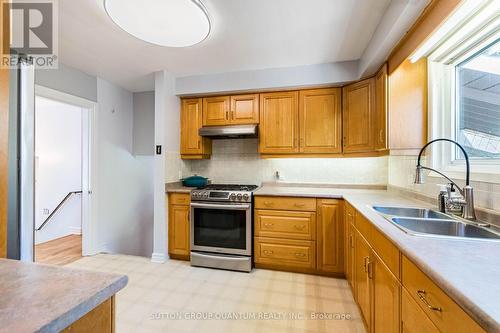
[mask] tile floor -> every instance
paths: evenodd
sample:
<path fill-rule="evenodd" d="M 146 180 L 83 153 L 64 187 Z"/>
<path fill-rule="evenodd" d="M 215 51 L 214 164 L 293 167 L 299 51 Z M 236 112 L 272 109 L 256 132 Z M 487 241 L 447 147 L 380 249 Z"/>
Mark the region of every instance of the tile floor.
<path fill-rule="evenodd" d="M 171 260 L 164 264 L 153 264 L 148 258 L 119 255 L 100 254 L 92 257 L 85 257 L 68 265 L 70 267 L 129 275 L 129 284 L 117 294 L 116 311 L 116 333 L 143 332 L 195 332 L 199 333 L 212 332 L 235 332 L 239 333 L 254 332 L 366 332 L 346 280 L 293 273 L 254 269 L 251 274 L 193 267 L 187 262 Z M 311 319 L 313 315 L 319 316 L 324 313 L 331 318 Z M 292 320 L 287 316 L 295 316 Z"/>

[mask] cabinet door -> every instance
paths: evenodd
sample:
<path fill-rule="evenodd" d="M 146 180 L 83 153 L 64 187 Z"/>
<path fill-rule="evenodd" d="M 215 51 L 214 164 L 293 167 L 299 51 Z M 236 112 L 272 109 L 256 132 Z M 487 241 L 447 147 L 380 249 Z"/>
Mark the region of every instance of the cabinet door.
<path fill-rule="evenodd" d="M 203 154 L 202 140 L 198 132 L 202 125 L 202 98 L 196 98 L 194 99 L 182 99 L 181 116 L 181 154 L 187 155 L 194 154 Z"/>
<path fill-rule="evenodd" d="M 368 267 L 370 260 L 371 250 L 366 240 L 356 230 L 354 239 L 355 243 L 355 258 L 354 256 L 355 264 L 355 278 L 356 300 L 360 308 L 363 317 L 368 328 L 371 322 L 371 308 L 370 285 L 370 281 L 368 273 Z"/>
<path fill-rule="evenodd" d="M 229 123 L 230 119 L 229 114 L 229 104 L 230 98 L 227 96 L 221 96 L 215 97 L 203 98 L 203 125 L 206 126 L 224 125 Z"/>
<path fill-rule="evenodd" d="M 341 109 L 341 88 L 331 88 L 325 89 L 302 90 L 299 94 L 299 117 L 300 139 L 300 152 L 309 153 L 339 153 L 343 150 L 341 143 L 342 139 L 341 130 L 342 130 Z"/>
<path fill-rule="evenodd" d="M 346 231 L 345 242 L 345 262 L 346 260 L 345 270 L 346 278 L 355 294 L 354 281 L 354 248 L 354 229 L 353 225 L 355 217 L 355 211 L 350 205 L 346 203 L 345 206 L 345 227 Z"/>
<path fill-rule="evenodd" d="M 385 63 L 376 76 L 375 94 L 376 96 L 376 106 L 375 113 L 376 123 L 375 138 L 374 138 L 376 150 L 382 150 L 387 149 L 387 91 L 388 83 L 387 68 Z"/>
<path fill-rule="evenodd" d="M 344 268 L 343 234 L 344 230 L 343 225 L 344 225 L 342 215 L 342 203 L 338 200 L 320 200 L 318 203 L 317 212 L 318 216 L 317 225 L 317 269 L 320 271 L 330 273 L 342 273 Z"/>
<path fill-rule="evenodd" d="M 260 95 L 260 115 L 259 138 L 259 152 L 265 154 L 298 153 L 298 91 L 290 92 L 264 93 Z"/>
<path fill-rule="evenodd" d="M 183 256 L 190 256 L 190 237 L 189 214 L 189 210 L 190 206 L 173 205 L 169 205 L 169 253 L 171 254 Z"/>
<path fill-rule="evenodd" d="M 374 149 L 373 139 L 374 125 L 374 119 L 375 79 L 371 78 L 343 87 L 343 149 L 345 153 L 354 152 L 368 152 Z"/>
<path fill-rule="evenodd" d="M 401 299 L 401 309 L 402 314 L 401 315 L 401 331 L 405 333 L 438 333 L 439 331 L 411 297 L 408 293 L 405 288 L 402 288 Z"/>
<path fill-rule="evenodd" d="M 400 332 L 400 299 L 401 285 L 397 279 L 384 264 L 380 258 L 376 254 L 372 253 L 372 258 L 369 269 L 369 274 L 371 275 L 373 291 L 373 313 L 372 332 L 383 333 L 395 333 Z"/>
<path fill-rule="evenodd" d="M 230 101 L 231 106 L 230 117 L 230 124 L 259 124 L 259 94 L 251 94 L 249 95 L 241 95 L 231 96 Z"/>

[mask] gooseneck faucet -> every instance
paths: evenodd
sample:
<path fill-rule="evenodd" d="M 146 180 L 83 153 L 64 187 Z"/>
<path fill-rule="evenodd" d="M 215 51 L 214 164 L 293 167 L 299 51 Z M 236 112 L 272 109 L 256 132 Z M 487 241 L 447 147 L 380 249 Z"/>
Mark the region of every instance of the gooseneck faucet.
<path fill-rule="evenodd" d="M 422 147 L 419 153 L 416 168 L 415 184 L 425 184 L 423 170 L 429 170 L 437 173 L 445 178 L 458 189 L 462 197 L 451 197 L 451 187 L 448 187 L 448 196 L 446 200 L 448 205 L 457 205 L 461 207 L 461 217 L 470 220 L 476 220 L 474 205 L 473 189 L 470 185 L 470 163 L 468 155 L 464 148 L 457 142 L 453 140 L 444 138 L 441 138 L 430 141 Z M 441 172 L 432 168 L 423 166 L 421 164 L 421 157 L 425 149 L 432 144 L 440 141 L 444 141 L 452 143 L 459 147 L 464 155 L 466 163 L 466 180 L 465 185 L 462 189 L 451 179 Z"/>

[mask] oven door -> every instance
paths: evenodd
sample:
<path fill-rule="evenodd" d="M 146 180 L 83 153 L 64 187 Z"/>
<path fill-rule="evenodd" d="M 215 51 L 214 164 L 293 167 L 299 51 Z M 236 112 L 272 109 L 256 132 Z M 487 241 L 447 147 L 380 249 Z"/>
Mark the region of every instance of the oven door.
<path fill-rule="evenodd" d="M 191 250 L 198 251 L 242 255 L 251 256 L 251 204 L 207 203 L 202 203 L 192 202 L 190 216 L 190 232 Z"/>

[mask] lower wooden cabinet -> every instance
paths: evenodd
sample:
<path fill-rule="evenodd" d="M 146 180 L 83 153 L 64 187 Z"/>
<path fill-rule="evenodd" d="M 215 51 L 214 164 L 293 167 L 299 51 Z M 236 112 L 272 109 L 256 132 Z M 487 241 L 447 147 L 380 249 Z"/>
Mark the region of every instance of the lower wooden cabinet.
<path fill-rule="evenodd" d="M 61 331 L 64 333 L 85 333 L 89 332 L 100 333 L 115 333 L 115 296 L 113 296 L 106 300 L 82 317 Z"/>
<path fill-rule="evenodd" d="M 355 220 L 355 211 L 351 205 L 346 202 L 345 201 L 344 206 L 345 216 L 344 214 L 345 236 L 344 241 L 345 245 L 344 249 L 345 265 L 345 274 L 346 278 L 352 289 L 355 297 L 354 280 L 354 230 L 355 230 L 353 225 Z"/>
<path fill-rule="evenodd" d="M 344 224 L 342 210 L 342 201 L 330 199 L 318 199 L 317 204 L 317 269 L 319 272 L 341 274 L 344 270 Z"/>
<path fill-rule="evenodd" d="M 401 295 L 401 331 L 405 333 L 436 333 L 440 332 L 434 325 L 432 322 L 420 308 L 414 300 L 409 295 L 407 291 L 403 287 Z"/>
<path fill-rule="evenodd" d="M 369 276 L 371 250 L 368 243 L 360 233 L 356 231 L 354 237 L 354 274 L 355 278 L 354 282 L 355 294 L 355 299 L 358 304 L 367 327 L 370 327 L 371 319 L 371 299 L 370 284 L 371 284 Z"/>
<path fill-rule="evenodd" d="M 254 248 L 255 264 L 260 264 L 263 268 L 279 269 L 304 272 L 313 272 L 316 265 L 316 241 L 310 241 L 272 238 L 257 237 L 254 242 L 255 250 Z"/>
<path fill-rule="evenodd" d="M 400 332 L 400 302 L 401 284 L 397 278 L 392 273 L 374 251 L 372 251 L 369 270 L 369 277 L 371 278 L 372 296 L 372 332 L 389 333 L 395 333 Z"/>
<path fill-rule="evenodd" d="M 190 209 L 190 198 L 189 194 L 169 193 L 168 210 L 168 250 L 170 257 L 178 259 L 189 260 L 190 256 L 190 223 L 189 219 Z"/>

